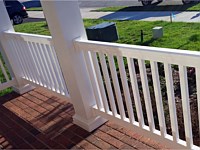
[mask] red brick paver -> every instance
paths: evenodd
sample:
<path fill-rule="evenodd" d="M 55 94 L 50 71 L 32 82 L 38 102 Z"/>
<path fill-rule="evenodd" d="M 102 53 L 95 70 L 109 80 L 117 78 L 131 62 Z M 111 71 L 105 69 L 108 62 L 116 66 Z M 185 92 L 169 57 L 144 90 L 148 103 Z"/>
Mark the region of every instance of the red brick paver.
<path fill-rule="evenodd" d="M 36 89 L 25 94 L 20 96 L 19 94 L 13 93 L 0 97 L 0 149 L 164 149 L 165 147 L 161 144 L 156 142 L 151 139 L 146 138 L 132 131 L 122 127 L 112 122 L 108 122 L 103 125 L 91 133 L 90 133 L 83 129 L 73 123 L 72 117 L 74 113 L 73 105 L 66 100 L 58 98 L 52 93 L 44 90 L 40 88 L 36 88 Z"/>

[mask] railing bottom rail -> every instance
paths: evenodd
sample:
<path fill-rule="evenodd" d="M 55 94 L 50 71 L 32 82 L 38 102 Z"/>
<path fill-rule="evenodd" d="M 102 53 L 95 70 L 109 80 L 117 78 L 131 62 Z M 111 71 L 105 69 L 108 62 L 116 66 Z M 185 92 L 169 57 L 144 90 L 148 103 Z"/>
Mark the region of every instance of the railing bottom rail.
<path fill-rule="evenodd" d="M 147 137 L 145 138 L 150 138 L 158 142 L 162 143 L 168 147 L 166 148 L 177 149 L 187 149 L 186 144 L 186 142 L 182 140 L 179 140 L 178 143 L 174 142 L 172 136 L 168 134 L 164 137 L 161 136 L 160 131 L 156 130 L 153 131 L 155 132 L 150 132 L 150 130 L 148 126 L 144 125 L 143 128 L 139 127 L 139 123 L 137 122 L 133 123 L 133 124 L 129 122 L 128 118 L 126 122 L 126 120 L 121 120 L 120 116 L 116 117 L 113 117 L 112 112 L 111 112 L 107 114 L 105 112 L 98 110 L 97 106 L 93 106 L 93 111 L 94 115 L 98 115 L 104 117 L 102 118 L 108 119 L 108 120 L 118 124 L 124 127 L 134 131 L 135 132 L 141 135 Z M 200 148 L 197 146 L 193 145 L 192 149 L 199 150 L 200 150 Z"/>

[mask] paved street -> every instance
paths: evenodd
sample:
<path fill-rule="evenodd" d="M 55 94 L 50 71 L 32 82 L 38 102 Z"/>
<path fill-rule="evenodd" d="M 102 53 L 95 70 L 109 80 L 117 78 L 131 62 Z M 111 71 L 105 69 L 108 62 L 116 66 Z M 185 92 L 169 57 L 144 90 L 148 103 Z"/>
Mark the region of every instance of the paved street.
<path fill-rule="evenodd" d="M 98 7 L 102 7 L 119 6 L 142 6 L 141 2 L 138 2 L 138 0 L 79 0 L 79 6 L 82 8 Z M 158 5 L 158 6 L 167 5 L 182 5 L 182 1 L 180 0 L 163 0 L 163 2 L 159 4 Z M 156 3 L 157 1 L 158 0 L 154 0 L 153 3 Z"/>
<path fill-rule="evenodd" d="M 172 15 L 173 21 L 176 22 L 200 22 L 200 11 L 183 12 L 179 11 L 169 12 L 171 11 L 157 11 L 153 12 L 153 11 L 144 12 L 140 11 L 128 12 L 91 12 L 91 10 L 94 10 L 102 7 L 117 6 L 141 6 L 141 3 L 136 0 L 79 0 L 79 5 L 81 9 L 81 13 L 83 18 L 88 18 L 95 19 L 102 18 L 100 19 L 119 20 L 137 20 L 154 21 L 159 20 L 166 21 L 170 21 L 170 15 Z M 45 20 L 43 12 L 39 11 L 29 11 L 28 13 L 30 18 L 25 21 L 26 22 L 38 21 Z M 175 5 L 182 5 L 182 1 L 180 0 L 164 0 L 163 2 L 158 4 L 158 6 Z M 34 5 L 39 2 L 37 1 L 39 0 L 21 0 L 24 4 L 28 4 L 32 3 Z M 157 3 L 157 0 L 154 0 L 153 3 Z"/>
<path fill-rule="evenodd" d="M 82 8 L 101 7 L 118 6 L 142 6 L 142 4 L 136 0 L 78 0 L 79 2 L 79 6 Z M 158 6 L 165 5 L 182 5 L 182 4 L 181 0 L 163 0 L 163 2 L 159 4 L 158 5 Z M 33 7 L 37 6 L 39 2 L 39 0 L 18 0 L 28 7 L 32 6 Z M 153 3 L 156 3 L 157 1 L 158 0 L 154 0 Z"/>
<path fill-rule="evenodd" d="M 136 20 L 155 21 L 161 20 L 164 21 L 170 21 L 170 18 L 171 12 L 167 11 L 148 12 L 90 12 L 95 8 L 81 8 L 81 14 L 83 18 L 88 18 L 95 19 L 102 18 L 100 19 L 119 20 Z M 200 22 L 200 12 L 194 11 L 192 12 L 173 12 L 173 17 L 172 17 L 174 22 Z M 44 19 L 44 15 L 43 12 L 39 11 L 28 11 L 30 18 L 34 19 L 38 18 L 40 19 Z M 27 21 L 29 21 L 28 19 Z"/>

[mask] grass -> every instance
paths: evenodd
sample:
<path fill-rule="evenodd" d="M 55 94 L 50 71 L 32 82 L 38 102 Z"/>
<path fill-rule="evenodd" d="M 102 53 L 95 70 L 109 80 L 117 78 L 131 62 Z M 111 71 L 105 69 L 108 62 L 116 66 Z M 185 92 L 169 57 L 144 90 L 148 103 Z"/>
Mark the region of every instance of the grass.
<path fill-rule="evenodd" d="M 25 23 L 18 25 L 14 26 L 15 30 L 18 32 L 28 33 L 35 34 L 46 35 L 50 35 L 49 29 L 48 28 L 46 24 L 47 23 L 43 21 L 41 22 L 35 22 L 29 23 Z"/>
<path fill-rule="evenodd" d="M 27 8 L 27 11 L 43 11 L 42 7 L 34 7 L 32 8 Z"/>
<path fill-rule="evenodd" d="M 7 94 L 11 93 L 13 91 L 12 88 L 7 88 L 7 89 L 0 91 L 0 97 Z"/>
<path fill-rule="evenodd" d="M 200 51 L 200 23 L 190 23 L 174 22 L 174 23 L 159 21 L 152 22 L 142 21 L 115 21 L 117 26 L 119 36 L 119 40 L 116 42 L 119 43 L 132 44 L 149 46 L 160 47 L 168 48 L 181 49 L 185 49 L 195 51 Z M 46 24 L 46 22 L 36 22 L 32 23 L 26 23 L 19 25 L 14 26 L 15 30 L 18 32 L 30 33 L 35 34 L 46 35 L 50 35 L 50 34 L 49 30 Z M 161 38 L 156 40 L 152 39 L 152 28 L 156 26 L 162 26 L 164 31 L 164 36 Z M 87 27 L 101 23 L 106 21 L 107 20 L 93 19 L 85 19 L 84 21 L 85 27 Z M 8 93 L 12 91 L 12 89 L 10 88 L 0 92 L 0 96 Z M 140 40 L 140 33 L 142 29 L 144 33 L 144 40 L 142 43 Z M 6 80 L 5 79 L 0 69 L 0 81 Z"/>
<path fill-rule="evenodd" d="M 0 92 L 0 97 L 13 91 L 12 90 L 11 88 L 6 88 L 8 89 L 5 89 L 1 91 Z M 0 68 L 0 83 L 6 82 L 6 80 Z M 0 57 L 0 59 L 1 59 L 1 58 Z"/>
<path fill-rule="evenodd" d="M 181 49 L 195 50 L 199 51 L 200 39 L 200 23 L 179 23 L 177 22 L 173 23 L 158 21 L 154 22 L 136 21 L 116 21 L 117 26 L 119 35 L 119 40 L 116 42 L 121 43 L 132 44 L 153 46 L 160 47 L 174 48 Z M 33 33 L 38 34 L 50 35 L 49 31 L 46 25 L 46 22 L 41 22 L 37 23 L 27 23 L 20 25 L 15 26 L 15 30 L 19 32 Z M 177 113 L 178 119 L 177 118 L 180 134 L 180 138 L 184 139 L 185 135 L 184 134 L 184 127 L 182 111 L 183 110 L 182 105 L 180 99 L 176 94 L 180 91 L 178 74 L 176 77 L 175 75 L 175 71 L 173 71 L 173 79 L 174 83 L 176 100 L 177 100 L 178 98 L 179 102 L 176 101 L 176 109 Z M 167 101 L 166 87 L 164 75 L 165 74 L 161 75 L 161 70 L 159 72 L 161 83 L 162 97 L 164 110 L 165 118 L 168 134 L 171 134 L 170 117 L 169 113 L 169 109 Z M 199 142 L 199 137 L 197 133 L 199 133 L 198 128 L 196 122 L 198 122 L 196 116 L 197 112 L 196 108 L 197 104 L 195 100 L 191 104 L 191 114 L 193 129 L 194 143 Z M 148 77 L 147 75 L 150 90 L 151 99 L 154 118 L 155 124 L 157 129 L 159 129 L 158 124 L 159 122 L 156 111 L 156 101 L 152 95 L 155 95 L 153 91 L 152 83 L 153 81 L 151 76 L 149 75 L 150 71 L 148 66 Z M 160 39 L 156 40 L 152 40 L 152 28 L 156 26 L 162 26 L 164 30 L 164 37 Z M 84 20 L 85 28 L 105 21 L 106 20 L 94 20 L 89 19 Z M 144 120 L 147 125 L 147 118 L 146 116 L 144 98 L 141 96 L 141 100 L 143 112 Z M 191 88 L 191 81 L 194 86 L 194 76 L 188 75 L 188 80 L 190 84 L 189 91 L 196 92 L 194 88 Z M 144 42 L 140 42 L 140 31 L 143 30 L 145 35 Z M 139 95 L 143 95 L 142 89 L 141 79 L 138 87 L 141 94 Z M 131 85 L 129 77 L 127 78 L 129 87 Z M 135 105 L 133 103 L 134 113 L 135 115 L 136 113 Z M 162 66 L 159 66 L 159 69 L 163 70 Z M 139 77 L 137 76 L 137 82 Z M 190 96 L 194 93 L 190 94 Z M 123 99 L 124 102 L 124 96 Z M 133 97 L 130 98 L 133 99 Z"/>
<path fill-rule="evenodd" d="M 124 6 L 108 7 L 102 8 L 95 10 L 92 11 L 102 12 L 106 12 L 111 11 L 109 12 L 124 11 L 200 11 L 200 3 L 192 3 L 194 4 L 182 5 L 171 5 L 159 6 L 161 5 L 157 6 L 158 5 L 153 4 L 149 6 Z"/>
<path fill-rule="evenodd" d="M 0 92 L 0 97 L 13 91 L 12 90 L 11 88 L 6 88 L 8 89 L 5 89 L 1 91 Z M 1 72 L 1 67 L 0 70 L 0 83 L 2 83 L 6 82 L 6 80 L 4 76 L 2 70 Z M 0 52 L 0 61 L 3 60 Z M 3 62 L 5 68 L 6 68 L 5 64 L 5 62 Z M 9 74 L 8 70 L 6 69 L 6 72 Z"/>
<path fill-rule="evenodd" d="M 191 50 L 196 51 L 200 51 L 200 23 L 191 23 L 175 22 L 173 23 L 161 21 L 150 22 L 144 21 L 115 21 L 117 26 L 119 36 L 119 40 L 116 42 L 119 43 L 131 44 L 140 45 L 158 47 L 168 48 L 179 49 Z M 35 23 L 26 23 L 19 25 L 15 26 L 15 30 L 19 32 L 38 34 L 45 35 L 50 35 L 50 33 L 46 25 L 46 22 L 39 22 Z M 162 26 L 164 31 L 164 36 L 161 38 L 156 40 L 152 39 L 152 28 L 156 26 Z M 107 20 L 95 19 L 85 19 L 84 21 L 85 27 L 87 27 L 98 24 L 102 22 L 105 22 Z M 144 40 L 142 43 L 140 40 L 140 35 L 142 29 L 144 33 Z"/>

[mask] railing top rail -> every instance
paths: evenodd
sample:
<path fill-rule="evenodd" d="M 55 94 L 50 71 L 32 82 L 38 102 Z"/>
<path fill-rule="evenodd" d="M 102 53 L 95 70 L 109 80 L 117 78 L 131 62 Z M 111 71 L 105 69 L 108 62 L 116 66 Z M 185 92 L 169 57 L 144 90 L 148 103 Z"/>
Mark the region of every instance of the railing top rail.
<path fill-rule="evenodd" d="M 6 34 L 13 35 L 26 36 L 35 37 L 39 38 L 37 37 L 42 38 L 46 38 L 51 40 L 52 38 L 52 36 L 43 35 L 33 34 L 26 33 L 16 32 L 5 31 L 4 33 Z"/>
<path fill-rule="evenodd" d="M 53 37 L 44 35 L 32 34 L 25 33 L 15 32 L 5 31 L 4 34 L 5 36 L 9 36 L 10 38 L 10 36 L 18 38 L 22 38 L 22 40 L 27 41 L 29 41 L 41 43 L 48 43 L 50 42 L 51 44 L 52 40 L 52 38 Z"/>
<path fill-rule="evenodd" d="M 136 58 L 146 60 L 150 60 L 158 62 L 164 62 L 172 64 L 179 64 L 187 66 L 195 67 L 199 67 L 200 52 L 194 51 L 182 50 L 165 48 L 149 47 L 145 46 L 141 46 L 124 44 L 112 43 L 95 41 L 83 40 L 75 40 L 74 42 L 76 46 L 78 46 L 80 50 L 88 51 L 101 52 L 107 54 L 109 54 L 119 56 L 123 56 L 132 58 Z"/>

